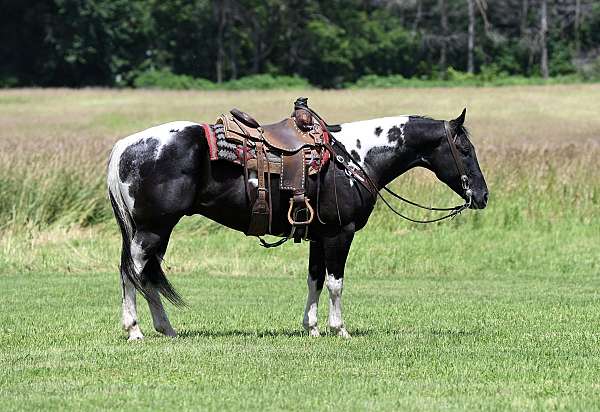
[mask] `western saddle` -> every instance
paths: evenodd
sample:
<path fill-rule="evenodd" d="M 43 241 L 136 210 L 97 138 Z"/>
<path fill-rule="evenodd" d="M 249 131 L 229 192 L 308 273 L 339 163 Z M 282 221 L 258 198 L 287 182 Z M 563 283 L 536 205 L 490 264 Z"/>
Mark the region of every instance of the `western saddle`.
<path fill-rule="evenodd" d="M 221 116 L 216 122 L 224 127 L 225 139 L 243 146 L 243 163 L 247 195 L 252 204 L 250 223 L 246 235 L 260 236 L 271 232 L 272 211 L 271 192 L 271 173 L 280 175 L 280 190 L 291 191 L 287 218 L 292 228 L 289 238 L 293 237 L 296 243 L 307 236 L 307 226 L 314 220 L 315 212 L 310 200 L 306 195 L 307 160 L 318 158 L 319 164 L 316 170 L 312 168 L 313 173 L 318 172 L 327 157 L 325 147 L 329 147 L 329 132 L 339 130 L 339 126 L 329 126 L 315 112 L 308 108 L 307 98 L 298 98 L 294 105 L 292 116 L 277 123 L 262 126 L 250 115 L 237 109 L 232 109 L 229 114 Z M 248 181 L 249 170 L 256 171 L 257 177 L 256 190 L 251 190 Z M 248 150 L 254 150 L 256 158 L 247 159 L 246 154 Z"/>

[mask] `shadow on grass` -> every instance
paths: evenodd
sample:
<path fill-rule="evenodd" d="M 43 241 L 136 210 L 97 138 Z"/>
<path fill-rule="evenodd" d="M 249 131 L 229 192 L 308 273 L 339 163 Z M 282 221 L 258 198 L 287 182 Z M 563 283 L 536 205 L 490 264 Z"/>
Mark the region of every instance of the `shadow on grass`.
<path fill-rule="evenodd" d="M 178 333 L 178 337 L 183 339 L 200 337 L 209 338 L 237 337 L 252 338 L 266 338 L 285 337 L 289 338 L 298 337 L 308 337 L 307 333 L 301 329 L 275 330 L 242 330 L 238 329 L 220 330 L 197 329 L 195 330 L 183 330 Z M 358 329 L 349 331 L 352 337 L 364 337 L 380 335 L 386 336 L 417 336 L 459 337 L 472 336 L 481 334 L 480 330 L 433 329 L 413 330 L 399 330 L 383 329 L 379 330 L 369 329 Z M 337 337 L 324 329 L 321 331 L 322 337 Z"/>
<path fill-rule="evenodd" d="M 178 333 L 178 338 L 186 338 L 207 337 L 211 338 L 226 337 L 238 337 L 261 338 L 284 337 L 308 337 L 308 333 L 303 330 L 298 329 L 290 330 L 245 330 L 233 329 L 231 330 L 183 330 Z M 350 332 L 353 337 L 367 336 L 373 332 L 369 330 L 355 330 Z M 321 335 L 334 337 L 335 336 L 323 330 Z"/>

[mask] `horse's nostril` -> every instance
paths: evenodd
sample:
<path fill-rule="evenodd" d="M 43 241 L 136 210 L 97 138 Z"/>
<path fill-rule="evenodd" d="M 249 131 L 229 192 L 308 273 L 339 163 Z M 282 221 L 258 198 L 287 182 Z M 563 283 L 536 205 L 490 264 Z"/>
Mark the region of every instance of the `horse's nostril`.
<path fill-rule="evenodd" d="M 486 192 L 483 197 L 484 203 L 485 204 L 487 204 L 488 200 L 488 196 L 489 196 L 488 192 Z"/>

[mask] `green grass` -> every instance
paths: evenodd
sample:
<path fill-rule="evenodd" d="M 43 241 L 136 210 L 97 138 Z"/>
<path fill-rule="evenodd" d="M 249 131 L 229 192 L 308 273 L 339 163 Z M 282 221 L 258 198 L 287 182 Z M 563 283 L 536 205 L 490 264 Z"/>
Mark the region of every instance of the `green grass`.
<path fill-rule="evenodd" d="M 600 270 L 597 254 L 598 227 L 558 224 L 551 230 L 504 230 L 441 225 L 417 231 L 380 230 L 375 225 L 358 235 L 348 266 L 344 296 L 346 324 L 354 337 L 349 341 L 329 336 L 314 340 L 304 335 L 300 324 L 305 297 L 306 245 L 288 245 L 276 251 L 261 250 L 254 240 L 224 229 L 207 236 L 189 218 L 174 235 L 167 261 L 170 277 L 189 303 L 185 309 L 168 308 L 172 322 L 181 334 L 177 339 L 164 338 L 152 331 L 147 307 L 142 301 L 141 322 L 147 337 L 143 342 L 128 344 L 119 326 L 120 289 L 116 269 L 118 241 L 115 228 L 95 233 L 55 234 L 21 251 L 44 249 L 45 255 L 26 267 L 6 261 L 0 298 L 4 309 L 0 314 L 0 396 L 5 410 L 32 409 L 220 409 L 435 410 L 512 409 L 517 410 L 596 409 L 600 403 L 598 333 Z M 321 303 L 320 324 L 326 323 L 326 294 Z"/>
<path fill-rule="evenodd" d="M 208 121 L 235 105 L 266 121 L 279 120 L 300 92 L 182 92 L 114 90 L 0 90 L 0 292 L 0 405 L 2 410 L 94 410 L 98 409 L 215 410 L 322 410 L 594 410 L 600 407 L 599 371 L 600 202 L 599 85 L 536 87 L 309 91 L 313 106 L 334 122 L 417 112 L 448 119 L 468 105 L 467 123 L 492 194 L 486 211 L 466 213 L 448 223 L 419 227 L 398 220 L 380 204 L 365 229 L 356 236 L 347 269 L 343 316 L 353 339 L 348 341 L 329 336 L 314 340 L 303 334 L 300 324 L 306 296 L 307 245 L 288 245 L 276 250 L 263 250 L 256 241 L 198 217 L 185 218 L 175 231 L 166 259 L 167 274 L 189 304 L 185 309 L 167 308 L 179 338 L 163 338 L 153 331 L 146 304 L 140 299 L 140 321 L 147 340 L 131 344 L 120 329 L 120 287 L 117 270 L 120 242 L 104 188 L 105 163 L 111 146 L 118 138 L 154 124 L 176 119 Z M 428 173 L 410 173 L 395 182 L 400 193 L 427 204 L 452 205 L 458 198 Z M 320 326 L 325 331 L 327 299 L 325 291 L 321 301 Z M 428 217 L 412 209 L 402 209 L 414 216 Z"/>

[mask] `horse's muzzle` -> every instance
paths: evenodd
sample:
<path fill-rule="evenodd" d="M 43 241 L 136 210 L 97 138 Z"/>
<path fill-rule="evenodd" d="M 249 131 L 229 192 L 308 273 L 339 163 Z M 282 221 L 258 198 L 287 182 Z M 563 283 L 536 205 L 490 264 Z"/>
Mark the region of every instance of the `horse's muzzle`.
<path fill-rule="evenodd" d="M 472 209 L 484 209 L 487 205 L 489 196 L 489 192 L 487 190 L 483 191 L 474 191 L 470 207 Z"/>

